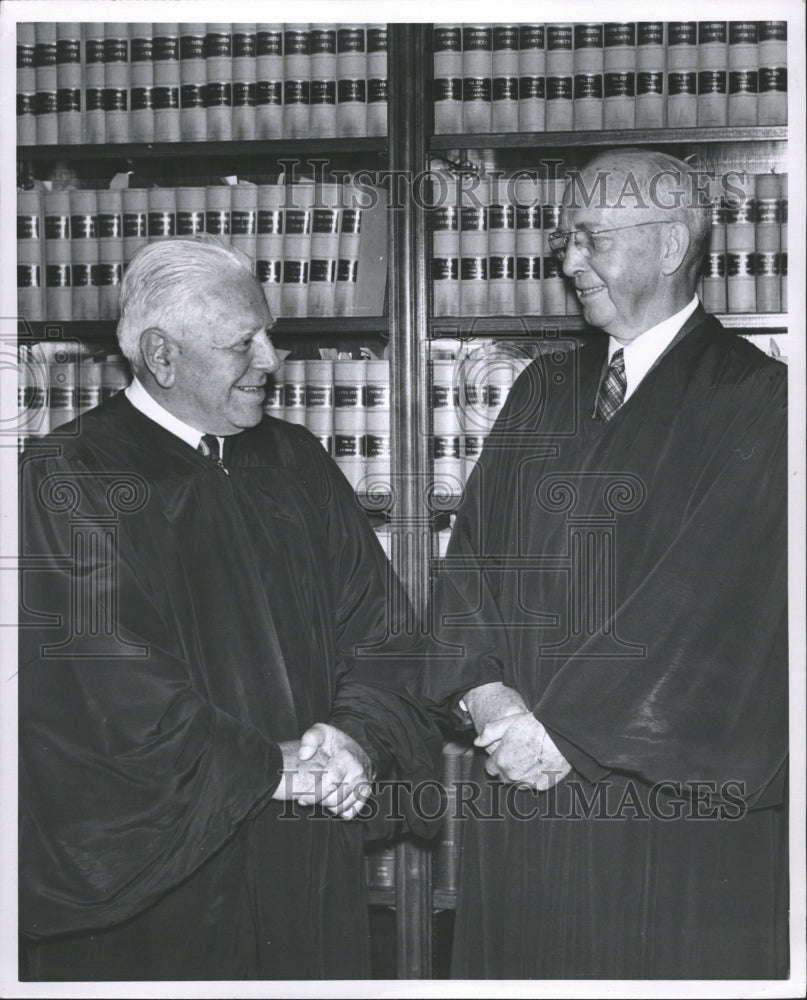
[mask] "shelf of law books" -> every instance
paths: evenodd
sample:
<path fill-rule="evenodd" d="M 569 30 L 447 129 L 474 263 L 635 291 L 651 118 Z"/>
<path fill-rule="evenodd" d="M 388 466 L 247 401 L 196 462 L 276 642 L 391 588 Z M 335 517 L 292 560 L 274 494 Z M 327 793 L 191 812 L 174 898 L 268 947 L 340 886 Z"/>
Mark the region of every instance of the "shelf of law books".
<path fill-rule="evenodd" d="M 440 512 L 455 510 L 469 472 L 518 372 L 537 354 L 546 360 L 586 329 L 579 303 L 550 249 L 547 236 L 559 225 L 563 187 L 599 146 L 640 145 L 667 151 L 689 162 L 698 175 L 699 196 L 711 204 L 712 230 L 698 294 L 707 310 L 775 358 L 787 358 L 787 22 L 692 22 L 525 24 L 440 24 L 432 26 L 433 77 L 433 131 L 426 138 L 431 158 L 432 202 L 425 206 L 430 233 L 429 398 L 433 483 L 431 505 L 436 514 L 434 556 L 443 556 L 450 525 Z"/>

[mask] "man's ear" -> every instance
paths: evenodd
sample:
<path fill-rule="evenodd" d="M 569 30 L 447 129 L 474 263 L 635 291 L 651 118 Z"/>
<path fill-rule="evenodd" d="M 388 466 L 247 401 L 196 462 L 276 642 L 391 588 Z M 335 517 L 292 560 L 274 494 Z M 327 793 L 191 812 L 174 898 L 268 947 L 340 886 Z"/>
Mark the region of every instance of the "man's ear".
<path fill-rule="evenodd" d="M 663 240 L 661 264 L 662 274 L 671 275 L 678 271 L 686 258 L 690 243 L 690 235 L 689 230 L 685 223 L 678 221 L 668 224 Z"/>
<path fill-rule="evenodd" d="M 171 388 L 175 381 L 175 371 L 174 367 L 175 347 L 161 329 L 152 327 L 143 332 L 140 337 L 140 348 L 144 362 L 149 371 L 160 386 L 165 389 Z"/>

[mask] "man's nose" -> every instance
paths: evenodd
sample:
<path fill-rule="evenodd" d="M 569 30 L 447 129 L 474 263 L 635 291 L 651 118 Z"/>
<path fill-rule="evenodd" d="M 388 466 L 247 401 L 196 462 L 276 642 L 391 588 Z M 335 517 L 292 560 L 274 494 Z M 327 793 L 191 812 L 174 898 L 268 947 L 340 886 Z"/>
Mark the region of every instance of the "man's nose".
<path fill-rule="evenodd" d="M 269 372 L 273 372 L 279 368 L 281 363 L 280 359 L 270 337 L 265 330 L 254 336 L 252 342 L 252 366 Z"/>
<path fill-rule="evenodd" d="M 563 273 L 570 278 L 587 267 L 588 261 L 586 257 L 577 246 L 574 237 L 570 237 L 566 247 L 564 258 L 562 264 Z"/>

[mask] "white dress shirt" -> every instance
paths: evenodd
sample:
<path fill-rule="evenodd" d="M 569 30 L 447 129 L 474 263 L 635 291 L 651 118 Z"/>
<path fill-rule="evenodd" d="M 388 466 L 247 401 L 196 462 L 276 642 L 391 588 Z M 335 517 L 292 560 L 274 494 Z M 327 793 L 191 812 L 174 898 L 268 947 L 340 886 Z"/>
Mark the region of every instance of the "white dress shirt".
<path fill-rule="evenodd" d="M 609 338 L 608 359 L 609 364 L 616 349 L 623 348 L 626 382 L 626 389 L 623 401 L 628 399 L 697 307 L 699 302 L 696 294 L 683 309 L 642 333 L 627 345 L 621 344 L 612 337 Z"/>
<path fill-rule="evenodd" d="M 172 414 L 150 395 L 135 376 L 131 383 L 124 391 L 130 403 L 143 414 L 197 450 L 201 441 L 203 433 L 187 424 Z M 219 453 L 223 454 L 223 439 L 219 436 Z"/>

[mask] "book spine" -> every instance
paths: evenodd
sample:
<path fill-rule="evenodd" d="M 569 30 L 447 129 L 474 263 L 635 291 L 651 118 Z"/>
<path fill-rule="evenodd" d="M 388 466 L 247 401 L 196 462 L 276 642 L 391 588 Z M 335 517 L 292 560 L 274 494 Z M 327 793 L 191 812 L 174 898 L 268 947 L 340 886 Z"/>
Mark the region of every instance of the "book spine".
<path fill-rule="evenodd" d="M 256 84 L 256 138 L 263 139 L 281 138 L 283 132 L 283 85 L 284 81 L 283 24 L 262 23 L 257 25 Z"/>
<path fill-rule="evenodd" d="M 34 145 L 36 141 L 36 99 L 37 87 L 36 80 L 35 27 L 32 22 L 19 22 L 17 26 L 16 55 L 16 83 L 17 143 L 21 145 Z"/>
<path fill-rule="evenodd" d="M 701 295 L 704 307 L 709 312 L 723 313 L 727 311 L 726 260 L 726 236 L 725 221 L 726 209 L 724 199 L 717 197 L 713 199 L 711 210 L 711 223 L 709 249 L 704 259 Z"/>
<path fill-rule="evenodd" d="M 89 144 L 103 144 L 106 138 L 105 127 L 104 97 L 105 79 L 104 48 L 104 24 L 100 22 L 87 22 L 82 25 L 84 60 L 83 67 L 83 138 Z"/>
<path fill-rule="evenodd" d="M 347 24 L 339 27 L 337 31 L 336 81 L 337 101 L 337 135 L 342 136 L 363 136 L 367 134 L 366 30 L 364 24 Z"/>
<path fill-rule="evenodd" d="M 283 419 L 289 422 L 299 424 L 304 426 L 306 417 L 306 373 L 304 360 L 287 358 L 284 364 L 284 410 Z"/>
<path fill-rule="evenodd" d="M 367 201 L 367 208 L 363 210 L 359 243 L 359 252 L 356 277 L 356 287 L 353 314 L 359 316 L 379 316 L 384 312 L 388 269 L 388 248 L 387 227 L 389 215 L 389 192 L 385 187 L 378 186 L 371 188 L 363 188 L 358 195 Z M 350 204 L 357 204 L 356 194 L 352 194 Z"/>
<path fill-rule="evenodd" d="M 333 366 L 334 389 L 333 394 L 334 459 L 354 490 L 361 490 L 365 475 L 366 433 L 366 361 L 336 360 Z"/>
<path fill-rule="evenodd" d="M 38 189 L 17 191 L 17 304 L 19 318 L 37 322 L 43 319 L 43 227 L 42 222 L 43 204 L 42 191 Z"/>
<path fill-rule="evenodd" d="M 543 254 L 542 269 L 542 306 L 544 315 L 564 315 L 566 308 L 566 289 L 561 264 L 554 255 L 549 244 L 549 235 L 560 227 L 563 184 L 558 180 L 549 179 L 544 182 L 544 200 L 542 208 Z"/>
<path fill-rule="evenodd" d="M 129 90 L 130 76 L 128 24 L 108 22 L 104 26 L 104 93 L 105 141 L 111 143 L 124 143 L 129 141 Z"/>
<path fill-rule="evenodd" d="M 463 110 L 462 103 L 463 81 L 462 31 L 460 24 L 435 24 L 433 31 L 434 59 L 434 128 L 436 134 L 461 133 L 463 125 Z"/>
<path fill-rule="evenodd" d="M 638 22 L 637 27 L 635 124 L 636 128 L 663 128 L 665 120 L 665 75 L 666 57 L 664 31 L 665 27 L 663 22 Z"/>
<path fill-rule="evenodd" d="M 481 452 L 488 429 L 486 416 L 486 390 L 484 370 L 484 361 L 480 364 L 480 358 L 471 359 L 466 356 L 459 360 L 452 361 L 455 381 L 456 404 L 459 416 L 460 438 L 459 452 L 461 457 L 461 483 L 465 485 Z"/>
<path fill-rule="evenodd" d="M 232 205 L 231 212 L 231 245 L 245 254 L 250 259 L 254 271 L 256 258 L 257 218 L 257 207 L 258 187 L 254 184 L 242 182 L 232 187 L 231 192 Z"/>
<path fill-rule="evenodd" d="M 310 133 L 310 25 L 305 23 L 284 25 L 283 46 L 283 138 L 296 138 L 307 137 Z"/>
<path fill-rule="evenodd" d="M 172 142 L 179 141 L 181 133 L 180 124 L 180 39 L 178 23 L 162 23 L 153 25 L 153 65 L 154 83 L 153 100 L 155 140 L 161 142 Z"/>
<path fill-rule="evenodd" d="M 462 845 L 463 822 L 459 784 L 463 778 L 463 764 L 466 751 L 461 744 L 450 742 L 445 744 L 442 751 L 440 780 L 446 792 L 445 810 L 434 857 L 434 880 L 435 888 L 448 892 L 457 892 L 459 885 L 459 874 Z"/>
<path fill-rule="evenodd" d="M 738 21 L 730 21 L 728 27 L 728 125 L 752 126 L 757 124 L 758 106 L 758 22 Z"/>
<path fill-rule="evenodd" d="M 492 100 L 491 127 L 493 132 L 518 132 L 519 110 L 519 78 L 518 74 L 519 58 L 519 24 L 495 24 L 492 29 L 492 73 L 491 96 Z"/>
<path fill-rule="evenodd" d="M 259 185 L 258 190 L 258 202 L 256 252 L 256 274 L 263 288 L 269 309 L 274 317 L 281 317 L 281 308 L 283 241 L 283 205 L 285 201 L 285 186 L 281 183 L 272 185 Z"/>
<path fill-rule="evenodd" d="M 56 49 L 57 108 L 57 136 L 59 144 L 79 144 L 82 140 L 82 110 L 81 101 L 82 79 L 82 37 L 81 24 L 74 22 L 61 22 L 56 25 L 57 32 Z"/>
<path fill-rule="evenodd" d="M 206 118 L 206 137 L 208 141 L 228 141 L 232 139 L 232 46 L 231 25 L 223 23 L 208 23 L 206 27 L 205 40 L 205 57 L 206 77 L 205 96 Z"/>
<path fill-rule="evenodd" d="M 154 97 L 154 48 L 153 25 L 149 23 L 131 23 L 129 27 L 130 43 L 130 137 L 133 142 L 153 142 L 155 138 Z"/>
<path fill-rule="evenodd" d="M 56 28 L 55 23 L 37 22 L 35 26 L 35 47 L 34 51 L 36 92 L 35 106 L 36 112 L 36 144 L 41 145 L 55 144 L 58 140 L 57 107 Z"/>
<path fill-rule="evenodd" d="M 602 128 L 603 114 L 603 25 L 599 23 L 582 23 L 574 25 L 574 97 L 573 120 L 575 130 L 598 130 Z"/>
<path fill-rule="evenodd" d="M 369 846 L 365 855 L 365 875 L 367 888 L 384 889 L 395 889 L 396 856 L 394 847 L 386 844 Z"/>
<path fill-rule="evenodd" d="M 515 242 L 516 266 L 515 307 L 516 315 L 540 315 L 542 311 L 541 272 L 541 261 L 543 246 L 541 215 L 541 183 L 539 179 L 530 177 L 517 178 L 513 187 L 516 221 L 516 238 Z"/>
<path fill-rule="evenodd" d="M 545 29 L 543 24 L 521 24 L 519 30 L 519 130 L 523 132 L 542 131 L 546 128 L 545 96 L 546 92 L 546 68 Z"/>
<path fill-rule="evenodd" d="M 54 355 L 49 368 L 48 406 L 49 416 L 49 431 L 53 431 L 58 427 L 75 419 L 78 413 L 78 375 L 76 361 L 68 351 L 57 351 Z"/>
<path fill-rule="evenodd" d="M 231 238 L 231 213 L 232 207 L 231 186 L 226 184 L 219 184 L 206 186 L 205 217 L 205 232 L 217 238 L 222 244 L 229 245 Z"/>
<path fill-rule="evenodd" d="M 366 433 L 365 437 L 366 459 L 366 492 L 373 496 L 392 495 L 391 460 L 390 415 L 390 392 L 389 363 L 385 360 L 369 360 L 365 363 L 366 383 L 365 395 L 366 405 Z"/>
<path fill-rule="evenodd" d="M 175 189 L 176 203 L 176 235 L 186 237 L 204 233 L 206 224 L 205 212 L 207 204 L 207 189 L 202 187 L 182 186 Z"/>
<path fill-rule="evenodd" d="M 326 183 L 318 186 L 316 201 L 312 211 L 312 224 L 307 316 L 331 316 L 334 312 L 335 290 L 340 228 L 340 205 L 342 201 L 341 185 Z"/>
<path fill-rule="evenodd" d="M 465 24 L 462 28 L 463 66 L 463 131 L 473 133 L 486 133 L 491 131 L 492 121 L 492 26 L 488 24 Z"/>
<path fill-rule="evenodd" d="M 432 358 L 430 364 L 430 391 L 432 406 L 432 440 L 433 488 L 436 496 L 446 498 L 460 495 L 462 491 L 463 462 L 462 455 L 462 423 L 457 384 L 455 377 L 456 364 L 453 359 Z"/>
<path fill-rule="evenodd" d="M 461 189 L 460 242 L 460 314 L 465 316 L 488 315 L 488 208 L 490 201 L 490 185 L 486 178 L 474 178 L 477 183 L 467 190 Z"/>
<path fill-rule="evenodd" d="M 176 190 L 167 188 L 150 188 L 147 192 L 148 216 L 148 241 L 152 242 L 176 236 Z"/>
<path fill-rule="evenodd" d="M 338 316 L 350 316 L 355 314 L 356 305 L 358 270 L 362 225 L 364 210 L 359 206 L 361 202 L 355 197 L 356 191 L 352 178 L 345 181 L 345 196 L 341 216 L 336 283 L 334 305 L 334 314 Z"/>
<path fill-rule="evenodd" d="M 514 205 L 509 201 L 508 189 L 509 185 L 500 178 L 491 182 L 491 203 L 488 209 L 488 312 L 492 315 L 512 315 L 515 311 L 515 244 L 516 238 Z"/>
<path fill-rule="evenodd" d="M 755 235 L 756 258 L 755 262 L 756 308 L 759 313 L 779 313 L 782 307 L 781 290 L 781 184 L 780 175 L 769 173 L 757 175 L 755 185 L 756 218 Z"/>
<path fill-rule="evenodd" d="M 84 358 L 79 364 L 77 378 L 77 415 L 80 415 L 99 405 L 103 399 L 102 386 L 104 368 L 103 364 L 96 357 Z"/>
<path fill-rule="evenodd" d="M 41 437 L 49 432 L 48 398 L 50 377 L 49 359 L 44 353 L 44 345 L 39 342 L 31 345 L 20 344 L 18 350 L 18 423 L 20 434 L 17 446 L 23 451 L 26 437 Z"/>
<path fill-rule="evenodd" d="M 207 137 L 206 93 L 207 81 L 207 73 L 205 53 L 206 23 L 180 23 L 180 134 L 183 141 L 204 141 Z"/>
<path fill-rule="evenodd" d="M 695 127 L 697 123 L 698 109 L 698 64 L 697 23 L 693 21 L 669 22 L 667 28 L 667 126 L 671 128 Z"/>
<path fill-rule="evenodd" d="M 366 28 L 367 48 L 367 136 L 386 136 L 388 129 L 388 103 L 387 30 L 386 25 L 367 24 Z"/>
<path fill-rule="evenodd" d="M 98 207 L 97 192 L 93 190 L 74 190 L 69 193 L 70 208 L 72 315 L 73 320 L 83 319 L 94 320 L 98 318 L 99 310 L 98 266 L 98 238 L 97 217 Z"/>
<path fill-rule="evenodd" d="M 98 247 L 98 318 L 104 320 L 117 319 L 119 312 L 120 289 L 123 273 L 123 213 L 122 192 L 118 190 L 102 190 L 97 193 L 98 212 L 97 217 Z"/>
<path fill-rule="evenodd" d="M 787 125 L 787 21 L 760 21 L 758 39 L 758 60 L 759 64 L 758 87 L 758 125 Z"/>
<path fill-rule="evenodd" d="M 730 313 L 754 312 L 756 307 L 755 280 L 755 176 L 747 173 L 735 176 L 734 185 L 738 194 L 727 200 L 726 221 L 726 236 L 727 306 Z"/>
<path fill-rule="evenodd" d="M 310 71 L 311 75 L 309 91 L 310 103 L 310 133 L 313 138 L 333 137 L 337 135 L 336 90 L 336 24 L 331 24 L 312 25 L 310 36 L 310 46 L 311 58 Z"/>
<path fill-rule="evenodd" d="M 122 191 L 122 246 L 124 271 L 137 251 L 148 243 L 148 194 L 146 189 L 128 188 Z"/>
<path fill-rule="evenodd" d="M 276 418 L 283 419 L 285 410 L 284 396 L 285 386 L 285 363 L 281 363 L 275 371 L 269 374 L 266 385 L 266 394 L 263 408 L 265 413 Z"/>
<path fill-rule="evenodd" d="M 232 42 L 232 138 L 236 140 L 253 140 L 256 136 L 256 75 L 257 25 L 253 23 L 237 23 L 233 25 Z"/>
<path fill-rule="evenodd" d="M 433 177 L 433 200 L 434 208 L 430 214 L 432 234 L 432 287 L 434 316 L 460 316 L 459 260 L 460 246 L 459 228 L 460 220 L 460 210 L 458 204 L 458 182 L 452 175 L 440 174 Z"/>
<path fill-rule="evenodd" d="M 698 22 L 698 72 L 697 123 L 698 127 L 726 126 L 728 120 L 727 59 L 728 61 L 726 22 Z"/>
<path fill-rule="evenodd" d="M 780 228 L 781 260 L 781 303 L 783 312 L 787 310 L 787 271 L 788 249 L 787 229 L 788 211 L 788 173 L 783 173 L 780 179 L 781 200 L 780 205 L 780 214 L 781 224 Z"/>
<path fill-rule="evenodd" d="M 281 303 L 282 315 L 286 317 L 304 317 L 307 312 L 313 206 L 315 191 L 314 184 L 291 184 L 286 188 L 288 197 L 284 209 L 283 234 L 283 279 Z"/>
<path fill-rule="evenodd" d="M 569 24 L 547 24 L 546 32 L 546 130 L 551 131 L 572 130 L 574 122 L 573 102 L 575 59 L 573 45 L 573 26 Z"/>
<path fill-rule="evenodd" d="M 333 361 L 322 359 L 304 361 L 305 383 L 305 426 L 318 439 L 329 455 L 333 455 Z"/>
<path fill-rule="evenodd" d="M 633 129 L 635 125 L 636 42 L 636 24 L 632 22 L 608 22 L 604 26 L 603 128 L 608 129 Z"/>

